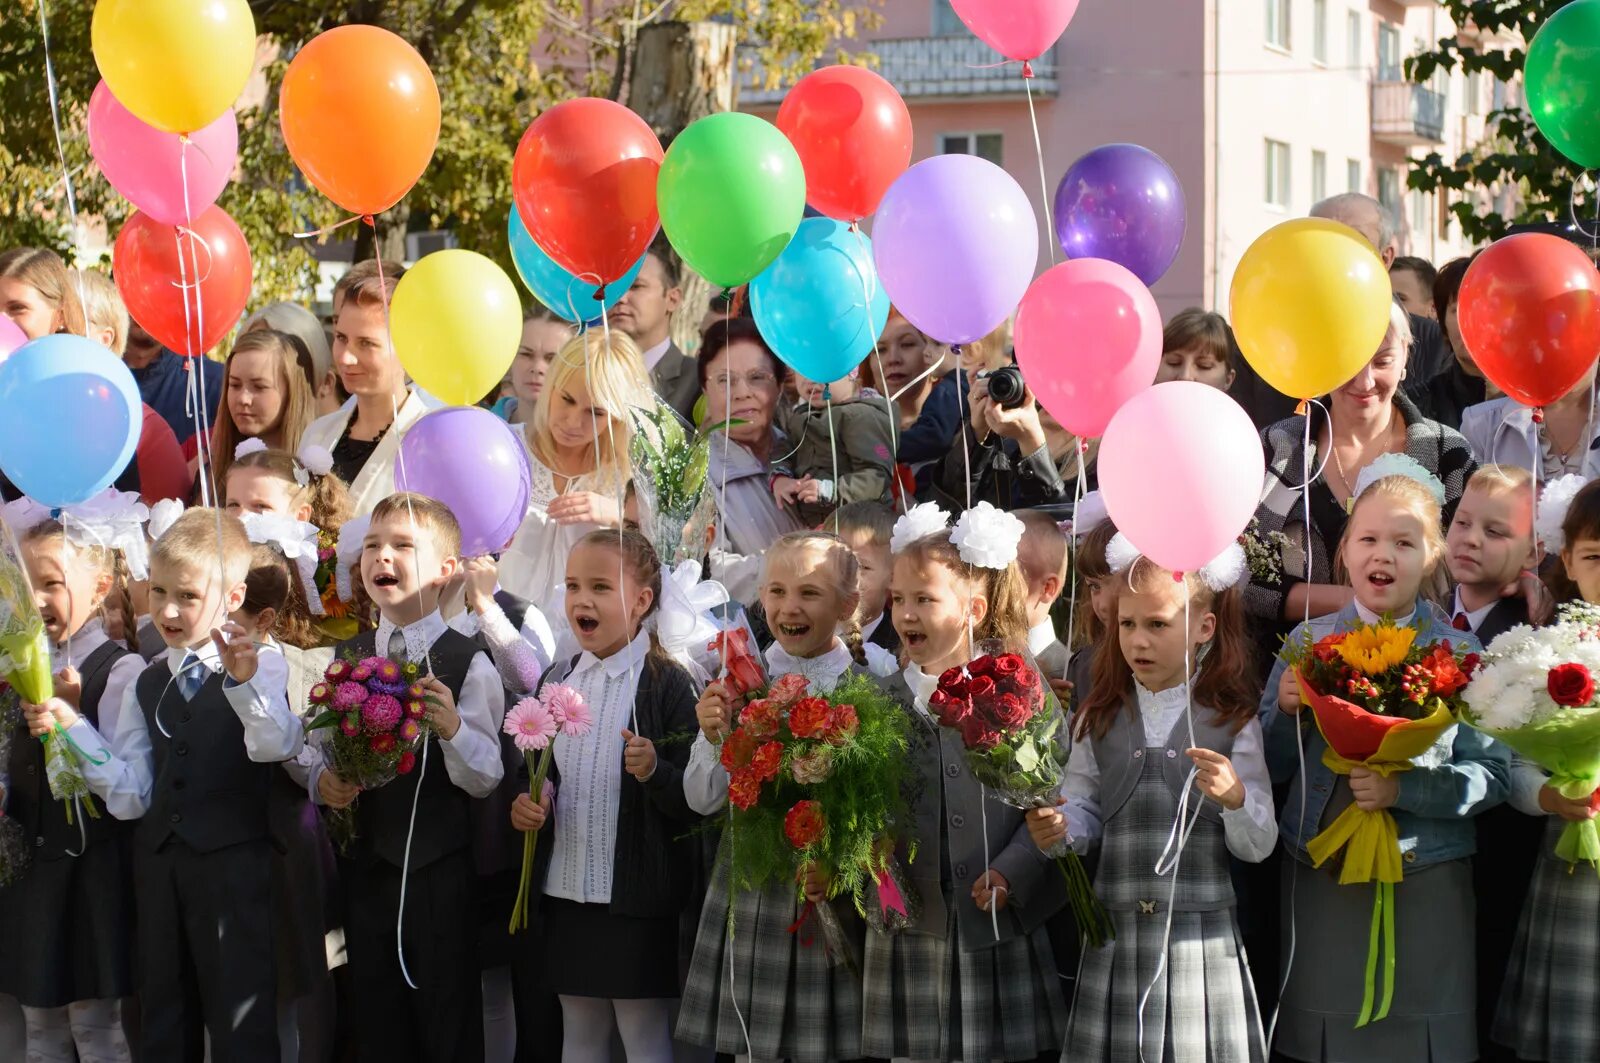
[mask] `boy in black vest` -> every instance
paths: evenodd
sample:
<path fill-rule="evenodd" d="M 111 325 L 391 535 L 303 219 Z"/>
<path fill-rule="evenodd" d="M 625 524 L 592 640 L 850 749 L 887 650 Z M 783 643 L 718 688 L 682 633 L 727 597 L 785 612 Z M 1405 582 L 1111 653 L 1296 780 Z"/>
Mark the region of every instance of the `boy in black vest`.
<path fill-rule="evenodd" d="M 145 669 L 118 706 L 101 706 L 103 736 L 56 698 L 49 706 L 82 752 L 78 762 L 90 787 L 117 819 L 139 819 L 133 838 L 142 1058 L 200 1063 L 209 1033 L 211 1059 L 272 1063 L 279 1059 L 269 887 L 271 850 L 267 811 L 273 764 L 295 757 L 304 741 L 301 725 L 289 709 L 282 683 L 258 687 L 258 652 L 247 631 L 226 619 L 242 605 L 252 548 L 244 528 L 233 516 L 206 508 L 185 512 L 150 550 L 150 613 L 168 649 Z"/>
<path fill-rule="evenodd" d="M 395 494 L 377 503 L 365 534 L 359 572 L 381 618 L 378 628 L 339 645 L 339 657 L 386 656 L 419 664 L 430 702 L 430 732 L 413 771 L 360 796 L 355 805 L 356 837 L 341 867 L 348 900 L 346 939 L 351 971 L 354 1024 L 360 1059 L 390 1062 L 482 1058 L 482 1005 L 476 934 L 470 805 L 493 792 L 503 775 L 498 736 L 504 713 L 504 692 L 496 668 L 473 640 L 448 628 L 438 611 L 441 588 L 459 569 L 460 528 L 447 506 L 419 494 Z M 354 802 L 359 790 L 326 768 L 313 768 L 311 786 L 319 802 L 340 809 Z"/>

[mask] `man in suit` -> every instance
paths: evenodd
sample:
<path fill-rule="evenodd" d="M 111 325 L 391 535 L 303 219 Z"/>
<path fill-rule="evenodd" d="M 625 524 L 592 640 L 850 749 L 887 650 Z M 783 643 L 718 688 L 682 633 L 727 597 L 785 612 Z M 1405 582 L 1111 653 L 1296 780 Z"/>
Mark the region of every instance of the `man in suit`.
<path fill-rule="evenodd" d="M 611 311 L 611 323 L 633 339 L 641 351 L 657 395 L 693 424 L 692 411 L 700 392 L 695 362 L 681 351 L 670 339 L 671 317 L 682 301 L 681 268 L 677 254 L 659 237 L 646 254 L 644 263 L 628 291 Z"/>
<path fill-rule="evenodd" d="M 1338 222 L 1356 230 L 1371 243 L 1387 271 L 1398 255 L 1397 233 L 1394 220 L 1378 201 L 1364 194 L 1349 192 L 1324 199 L 1313 206 L 1309 216 Z M 1410 314 L 1413 343 L 1407 363 L 1407 393 L 1422 387 L 1452 364 L 1453 358 L 1438 322 L 1429 317 Z M 1259 429 L 1294 415 L 1296 399 L 1282 395 L 1264 381 L 1247 360 L 1239 369 L 1229 393 L 1244 408 Z"/>

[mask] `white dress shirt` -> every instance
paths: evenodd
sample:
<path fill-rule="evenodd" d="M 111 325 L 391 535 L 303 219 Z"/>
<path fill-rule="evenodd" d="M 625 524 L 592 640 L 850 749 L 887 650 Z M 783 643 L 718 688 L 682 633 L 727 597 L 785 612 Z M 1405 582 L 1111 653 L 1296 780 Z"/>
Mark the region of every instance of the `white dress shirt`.
<path fill-rule="evenodd" d="M 729 777 L 720 762 L 720 747 L 712 744 L 701 730 L 696 732 L 684 778 L 685 800 L 691 808 L 702 815 L 712 815 L 726 806 Z M 808 693 L 825 694 L 832 692 L 850 668 L 853 659 L 847 647 L 837 637 L 830 649 L 815 658 L 795 658 L 776 643 L 764 651 L 770 675 L 803 674 L 808 680 Z"/>
<path fill-rule="evenodd" d="M 1263 739 L 1259 721 L 1252 716 L 1236 736 L 1229 759 L 1245 790 L 1245 802 L 1238 810 L 1223 810 L 1221 816 L 1227 848 L 1239 859 L 1256 864 L 1269 856 L 1278 838 L 1269 772 L 1264 758 Z M 1101 775 L 1090 740 L 1073 743 L 1063 788 L 1068 803 L 1064 807 L 1073 848 L 1081 853 L 1104 832 L 1099 802 Z M 1166 746 L 1174 728 L 1182 726 L 1188 700 L 1188 688 L 1182 684 L 1160 692 L 1151 692 L 1135 683 L 1146 748 Z"/>
<path fill-rule="evenodd" d="M 648 372 L 653 371 L 670 348 L 672 343 L 671 336 L 641 353 Z"/>
<path fill-rule="evenodd" d="M 1361 622 L 1367 625 L 1376 625 L 1384 622 L 1384 618 L 1366 607 L 1359 599 L 1354 599 L 1353 604 Z M 1415 607 L 1402 617 L 1395 618 L 1390 622 L 1397 627 L 1402 627 L 1411 625 L 1416 615 Z"/>
<path fill-rule="evenodd" d="M 1462 600 L 1459 586 L 1455 589 L 1451 615 L 1452 622 L 1457 614 L 1465 614 L 1467 621 L 1472 632 L 1476 633 L 1497 602 L 1492 599 L 1487 605 L 1475 610 L 1465 610 Z"/>
<path fill-rule="evenodd" d="M 153 794 L 154 768 L 152 745 L 134 682 L 127 682 L 115 707 L 102 697 L 99 730 L 81 718 L 67 732 L 82 753 L 78 758 L 80 769 L 91 790 L 105 802 L 109 811 L 118 819 L 137 819 L 147 811 Z M 222 692 L 243 726 L 247 756 L 256 763 L 279 763 L 296 757 L 305 741 L 301 722 L 289 708 L 286 695 L 288 669 L 282 655 L 272 645 L 259 645 L 257 674 L 247 683 L 235 684 L 230 677 L 224 680 Z M 215 645 L 208 639 L 202 646 L 181 653 L 170 648 L 155 659 L 165 663 L 175 685 L 185 663 L 193 657 L 214 673 L 222 668 Z"/>
<path fill-rule="evenodd" d="M 642 633 L 623 649 L 603 660 L 585 651 L 563 683 L 579 692 L 590 709 L 594 725 L 581 737 L 556 736 L 553 742 L 555 764 L 559 774 L 554 813 L 554 843 L 544 893 L 583 904 L 607 904 L 611 900 L 624 746 L 621 731 L 631 728 L 637 687 L 649 649 L 649 635 Z"/>
<path fill-rule="evenodd" d="M 1029 652 L 1036 658 L 1052 645 L 1056 643 L 1058 638 L 1053 624 L 1048 617 L 1046 619 L 1028 629 L 1027 636 L 1027 644 Z"/>

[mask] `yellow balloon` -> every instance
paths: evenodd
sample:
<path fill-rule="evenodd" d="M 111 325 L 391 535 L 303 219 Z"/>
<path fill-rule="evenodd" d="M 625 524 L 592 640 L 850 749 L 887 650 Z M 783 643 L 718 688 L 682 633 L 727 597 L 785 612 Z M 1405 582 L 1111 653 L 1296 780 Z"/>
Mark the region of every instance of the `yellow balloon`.
<path fill-rule="evenodd" d="M 256 53 L 256 27 L 247 0 L 97 0 L 90 29 L 93 55 L 101 75 L 115 99 L 146 123 L 171 133 L 190 133 L 206 127 L 235 103 L 253 71 Z"/>
<path fill-rule="evenodd" d="M 1374 356 L 1387 330 L 1393 298 L 1389 276 L 1373 246 L 1357 230 L 1326 219 L 1308 218 L 1282 222 L 1257 238 L 1240 261 L 1231 285 L 1231 324 L 1244 357 L 1266 382 L 1285 395 L 1303 400 L 1323 395 L 1348 382 Z"/>
<path fill-rule="evenodd" d="M 390 305 L 390 324 L 394 348 L 405 370 L 418 385 L 449 405 L 474 405 L 502 382 L 514 359 L 521 339 L 522 313 L 517 289 L 504 271 L 491 260 L 473 251 L 454 249 L 430 253 L 404 274 L 397 286 Z"/>

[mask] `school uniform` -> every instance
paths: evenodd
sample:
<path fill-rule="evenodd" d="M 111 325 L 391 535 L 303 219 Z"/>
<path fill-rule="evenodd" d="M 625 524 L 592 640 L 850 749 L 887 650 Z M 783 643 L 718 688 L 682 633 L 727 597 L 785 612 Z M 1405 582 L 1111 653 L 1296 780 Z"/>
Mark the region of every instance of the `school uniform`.
<path fill-rule="evenodd" d="M 10 730 L 10 755 L 6 765 L 6 814 L 19 826 L 32 860 L 22 877 L 0 891 L 0 992 L 15 996 L 25 1008 L 59 1008 L 76 1001 L 117 999 L 133 992 L 133 882 L 130 826 L 99 809 L 98 819 L 89 815 L 92 796 L 76 805 L 53 798 L 46 775 L 44 742 L 30 736 L 15 690 L 4 690 L 5 724 Z M 92 620 L 65 645 L 51 647 L 51 672 L 70 666 L 79 670 L 82 684 L 78 713 L 97 726 L 102 702 L 118 705 L 143 668 L 143 660 L 107 638 L 99 620 Z"/>
<path fill-rule="evenodd" d="M 1260 712 L 1274 783 L 1291 783 L 1279 820 L 1286 854 L 1282 883 L 1282 956 L 1294 957 L 1281 998 L 1274 1050 L 1286 1058 L 1311 1061 L 1360 1059 L 1366 1063 L 1462 1063 L 1479 1058 L 1475 1014 L 1475 911 L 1470 860 L 1476 846 L 1473 816 L 1507 797 L 1510 752 L 1485 734 L 1459 725 L 1451 727 L 1399 777 L 1399 795 L 1392 812 L 1403 857 L 1404 879 L 1395 886 L 1395 980 L 1388 1017 L 1358 1029 L 1373 907 L 1373 884 L 1340 886 L 1338 859 L 1313 869 L 1305 845 L 1353 802 L 1348 776 L 1338 776 L 1321 761 L 1325 743 L 1308 708 L 1294 718 L 1277 710 L 1278 684 L 1286 666 L 1279 658 L 1266 685 Z M 1449 616 L 1424 601 L 1395 622 L 1415 628 L 1417 646 L 1447 639 L 1458 649 L 1480 650 L 1476 637 L 1452 627 Z M 1356 602 L 1335 614 L 1313 619 L 1308 626 L 1312 640 L 1380 619 Z M 1306 634 L 1299 624 L 1289 638 L 1295 644 Z"/>
<path fill-rule="evenodd" d="M 892 934 L 868 933 L 863 962 L 863 1055 L 887 1058 L 986 1060 L 1031 1060 L 1062 1045 L 1066 1016 L 1052 953 L 1042 926 L 1065 901 L 1064 879 L 1032 842 L 1020 811 L 984 793 L 968 769 L 960 736 L 936 723 L 925 707 L 938 681 L 913 665 L 882 682 L 911 718 L 909 831 L 897 841 L 897 855 L 921 901 L 921 914 L 911 926 Z M 1006 878 L 1010 890 L 1007 907 L 994 915 L 978 908 L 969 890 L 990 866 Z M 913 838 L 918 846 L 914 862 L 907 849 Z"/>
<path fill-rule="evenodd" d="M 590 708 L 594 726 L 583 737 L 556 736 L 551 774 L 556 798 L 540 850 L 550 855 L 542 870 L 543 983 L 557 995 L 614 999 L 669 999 L 678 996 L 678 919 L 687 897 L 696 855 L 690 828 L 700 818 L 685 800 L 683 781 L 695 719 L 695 690 L 681 667 L 649 657 L 650 637 L 643 632 L 619 652 L 602 660 L 587 651 L 553 667 L 546 680 L 576 689 Z M 623 770 L 623 728 L 654 742 L 657 761 L 652 775 L 642 782 Z"/>
<path fill-rule="evenodd" d="M 281 672 L 273 679 L 264 653 L 255 679 L 239 685 L 223 673 L 215 646 L 208 641 L 196 650 L 170 650 L 142 671 L 115 709 L 102 701 L 99 718 L 106 735 L 82 718 L 70 730 L 86 782 L 116 818 L 139 821 L 132 836 L 142 1055 L 151 1060 L 199 1060 L 203 1048 L 202 1021 L 214 1060 L 277 1062 L 279 1054 L 271 910 L 269 796 L 274 765 L 297 754 L 304 734 L 284 699 Z"/>
<path fill-rule="evenodd" d="M 1030 627 L 1027 636 L 1028 651 L 1032 654 L 1039 669 L 1046 679 L 1067 679 L 1067 670 L 1072 656 L 1065 645 L 1059 641 L 1052 621 L 1047 616 L 1043 621 Z"/>
<path fill-rule="evenodd" d="M 805 907 L 793 882 L 774 882 L 759 890 L 732 890 L 730 879 L 732 852 L 720 846 L 699 920 L 688 979 L 684 988 L 677 1029 L 678 1039 L 733 1055 L 750 1055 L 753 1059 L 821 1063 L 861 1056 L 862 1011 L 860 975 L 846 963 L 830 961 L 820 935 L 808 943 L 809 930 L 793 930 Z M 683 782 L 690 807 L 709 817 L 726 807 L 728 775 L 719 763 L 720 750 L 697 732 Z M 766 650 L 770 674 L 805 674 L 811 693 L 828 694 L 847 676 L 865 674 L 837 639 L 832 649 L 816 658 L 795 659 L 776 644 Z M 862 926 L 847 898 L 828 902 L 858 954 L 862 943 Z"/>
<path fill-rule="evenodd" d="M 1186 685 L 1155 693 L 1135 684 L 1135 692 L 1102 735 L 1074 744 L 1065 785 L 1069 836 L 1081 852 L 1098 838 L 1101 850 L 1095 888 L 1115 927 L 1115 939 L 1086 952 L 1062 1060 L 1122 1061 L 1140 1058 L 1195 1063 L 1212 1060 L 1265 1061 L 1267 1045 L 1236 910 L 1228 854 L 1254 864 L 1274 849 L 1277 831 L 1260 726 L 1253 717 L 1241 727 L 1219 720 L 1209 708 L 1190 704 Z M 1185 751 L 1194 744 L 1229 757 L 1247 795 L 1236 811 L 1191 791 L 1187 806 L 1179 806 L 1193 767 Z M 1187 820 L 1198 804 L 1198 818 L 1173 870 L 1156 875 L 1182 807 Z"/>
<path fill-rule="evenodd" d="M 339 645 L 343 657 L 387 656 L 398 662 L 413 662 L 442 681 L 455 699 L 461 727 L 448 742 L 430 731 L 412 772 L 360 795 L 353 807 L 355 837 L 339 866 L 349 903 L 345 923 L 359 1059 L 381 1061 L 474 1058 L 482 1054 L 482 1006 L 473 897 L 476 881 L 471 850 L 471 803 L 492 793 L 503 775 L 498 736 L 504 713 L 504 693 L 494 666 L 471 639 L 451 630 L 436 611 L 403 628 L 384 618 L 376 629 Z M 307 784 L 314 795 L 323 767 L 317 766 Z"/>

